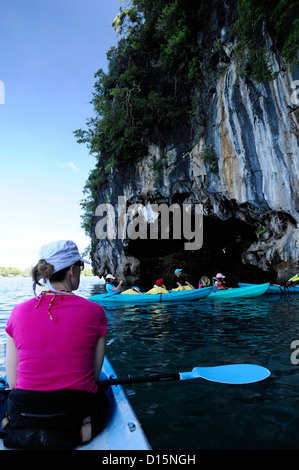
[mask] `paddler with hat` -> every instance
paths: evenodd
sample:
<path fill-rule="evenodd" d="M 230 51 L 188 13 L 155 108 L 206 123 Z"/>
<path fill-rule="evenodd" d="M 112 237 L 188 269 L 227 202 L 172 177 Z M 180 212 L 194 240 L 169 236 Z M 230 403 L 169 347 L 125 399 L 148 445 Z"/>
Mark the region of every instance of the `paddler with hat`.
<path fill-rule="evenodd" d="M 172 280 L 172 290 L 177 290 L 177 291 L 194 289 L 194 286 L 193 286 L 187 281 L 182 277 L 182 269 L 175 269 L 174 274 L 174 276 Z"/>

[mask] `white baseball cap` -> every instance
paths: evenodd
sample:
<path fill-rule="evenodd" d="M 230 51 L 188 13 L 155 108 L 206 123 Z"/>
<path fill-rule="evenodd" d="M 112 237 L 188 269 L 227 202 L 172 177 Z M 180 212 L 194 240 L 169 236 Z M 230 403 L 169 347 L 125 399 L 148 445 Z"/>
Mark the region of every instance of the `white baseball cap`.
<path fill-rule="evenodd" d="M 52 275 L 65 268 L 70 267 L 74 264 L 79 261 L 89 264 L 92 264 L 87 260 L 83 259 L 80 254 L 77 245 L 73 241 L 69 240 L 59 240 L 42 246 L 39 252 L 39 260 L 44 260 L 54 266 L 54 270 Z M 46 283 L 49 288 L 54 291 L 57 292 L 51 284 L 49 279 L 46 279 Z M 33 291 L 36 298 L 36 281 L 33 284 Z M 41 279 L 42 275 L 37 278 L 37 281 Z"/>
<path fill-rule="evenodd" d="M 109 274 L 106 276 L 106 279 L 109 279 L 107 278 L 112 279 L 116 279 L 113 275 Z"/>
<path fill-rule="evenodd" d="M 39 252 L 39 259 L 43 259 L 54 266 L 54 270 L 53 274 L 63 269 L 71 266 L 79 261 L 83 261 L 84 263 L 91 264 L 90 262 L 82 258 L 79 252 L 77 245 L 73 241 L 69 240 L 60 240 L 42 246 Z"/>

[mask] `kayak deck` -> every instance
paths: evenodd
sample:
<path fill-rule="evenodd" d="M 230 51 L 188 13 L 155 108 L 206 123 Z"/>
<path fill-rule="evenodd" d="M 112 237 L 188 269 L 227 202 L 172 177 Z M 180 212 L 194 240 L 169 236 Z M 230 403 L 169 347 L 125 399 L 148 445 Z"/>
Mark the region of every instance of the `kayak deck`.
<path fill-rule="evenodd" d="M 87 443 L 79 446 L 74 450 L 150 450 L 151 447 L 134 411 L 121 385 L 108 386 L 107 393 L 110 402 L 109 412 L 106 425 L 103 431 Z M 99 378 L 101 380 L 117 376 L 108 359 L 105 357 L 102 371 Z M 3 440 L 0 438 L 0 450 L 17 450 L 4 447 Z M 2 398 L 0 401 L 0 416 L 2 416 Z"/>
<path fill-rule="evenodd" d="M 89 442 L 76 448 L 76 450 L 149 450 L 151 447 L 134 411 L 121 385 L 113 385 L 108 388 L 107 394 L 110 402 L 110 406 L 107 424 L 103 431 Z M 100 380 L 108 378 L 116 377 L 114 370 L 106 357 L 105 358 L 103 368 L 99 378 Z"/>

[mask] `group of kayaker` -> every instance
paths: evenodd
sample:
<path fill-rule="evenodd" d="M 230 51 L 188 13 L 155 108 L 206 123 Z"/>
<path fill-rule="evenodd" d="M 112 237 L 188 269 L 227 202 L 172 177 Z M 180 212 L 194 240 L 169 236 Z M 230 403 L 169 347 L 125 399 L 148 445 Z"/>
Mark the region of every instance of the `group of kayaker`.
<path fill-rule="evenodd" d="M 135 286 L 132 287 L 123 291 L 121 289 L 123 281 L 119 281 L 117 286 L 115 285 L 117 280 L 113 275 L 109 274 L 106 277 L 106 289 L 109 294 L 142 294 L 139 287 Z M 171 290 L 180 291 L 194 289 L 196 288 L 184 278 L 183 274 L 182 269 L 175 269 L 171 284 Z M 169 293 L 170 291 L 166 287 L 162 278 L 157 280 L 152 288 L 144 293 L 146 294 Z M 224 274 L 218 273 L 213 279 L 213 285 L 220 289 L 227 289 Z M 207 287 L 211 285 L 211 281 L 208 276 L 204 275 L 199 279 L 199 284 L 197 288 Z"/>
<path fill-rule="evenodd" d="M 175 269 L 171 284 L 171 290 L 178 291 L 207 287 L 211 285 L 215 286 L 219 289 L 229 289 L 226 284 L 225 276 L 221 273 L 218 273 L 212 277 L 212 282 L 207 275 L 202 275 L 200 279 L 197 287 L 195 287 L 185 279 L 183 274 L 182 269 Z M 106 277 L 106 291 L 111 294 L 117 293 L 126 294 L 141 294 L 140 288 L 135 286 L 121 292 L 123 281 L 120 281 L 116 287 L 113 283 L 117 279 L 109 273 Z M 146 294 L 169 293 L 170 290 L 165 286 L 162 278 L 157 280 L 152 288 L 146 292 Z M 287 287 L 299 285 L 299 273 L 298 273 L 287 281 L 286 285 Z"/>

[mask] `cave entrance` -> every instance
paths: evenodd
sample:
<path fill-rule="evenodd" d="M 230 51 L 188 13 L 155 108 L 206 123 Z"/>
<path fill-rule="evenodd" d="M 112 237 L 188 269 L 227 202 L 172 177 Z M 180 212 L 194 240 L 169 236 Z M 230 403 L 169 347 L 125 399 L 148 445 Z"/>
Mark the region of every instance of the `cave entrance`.
<path fill-rule="evenodd" d="M 139 239 L 130 241 L 125 251 L 127 255 L 132 255 L 140 261 L 140 274 L 139 283 L 148 286 L 152 286 L 158 278 L 163 277 L 164 281 L 169 284 L 173 276 L 174 269 L 182 268 L 189 281 L 196 287 L 201 276 L 205 274 L 211 278 L 219 272 L 226 276 L 227 284 L 231 286 L 237 286 L 239 282 L 250 282 L 254 283 L 275 282 L 276 275 L 274 271 L 266 272 L 254 266 L 244 265 L 241 260 L 242 254 L 257 238 L 255 228 L 234 218 L 223 220 L 205 216 L 203 222 L 203 246 L 200 250 L 189 251 L 184 249 L 185 240 L 174 240 L 170 234 L 169 240 L 143 240 Z"/>

